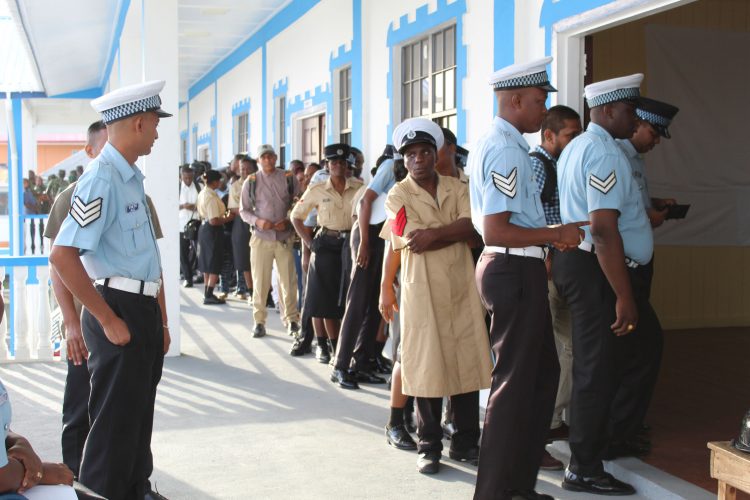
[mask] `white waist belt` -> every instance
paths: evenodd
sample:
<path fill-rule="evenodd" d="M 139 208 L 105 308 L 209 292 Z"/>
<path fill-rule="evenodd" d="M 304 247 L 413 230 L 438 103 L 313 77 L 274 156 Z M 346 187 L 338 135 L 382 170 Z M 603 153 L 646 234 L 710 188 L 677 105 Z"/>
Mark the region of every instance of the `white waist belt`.
<path fill-rule="evenodd" d="M 131 293 L 139 294 L 141 293 L 146 296 L 155 297 L 157 296 L 161 285 L 161 281 L 153 282 L 141 282 L 143 281 L 122 277 L 111 277 L 107 279 L 99 279 L 95 280 L 95 284 Z"/>
<path fill-rule="evenodd" d="M 490 253 L 495 253 L 515 255 L 519 256 L 539 258 L 545 261 L 548 251 L 547 247 L 532 246 L 519 248 L 511 248 L 492 246 L 486 246 L 483 251 Z"/>
<path fill-rule="evenodd" d="M 584 251 L 591 253 L 595 253 L 595 248 L 593 244 L 586 241 L 584 241 L 579 244 L 578 248 Z M 637 268 L 641 265 L 639 263 L 628 257 L 625 257 L 625 263 L 627 267 L 632 268 Z"/>

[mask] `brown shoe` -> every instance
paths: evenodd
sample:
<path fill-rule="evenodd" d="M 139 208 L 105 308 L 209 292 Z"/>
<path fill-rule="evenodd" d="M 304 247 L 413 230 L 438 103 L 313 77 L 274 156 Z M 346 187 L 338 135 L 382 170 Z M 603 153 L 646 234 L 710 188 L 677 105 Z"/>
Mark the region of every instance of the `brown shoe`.
<path fill-rule="evenodd" d="M 569 437 L 569 426 L 563 422 L 560 426 L 554 429 L 550 429 L 548 436 L 548 442 L 550 443 L 554 441 L 560 440 L 567 441 Z"/>
<path fill-rule="evenodd" d="M 563 470 L 564 466 L 563 462 L 553 457 L 549 452 L 545 450 L 541 462 L 540 469 L 552 471 Z"/>

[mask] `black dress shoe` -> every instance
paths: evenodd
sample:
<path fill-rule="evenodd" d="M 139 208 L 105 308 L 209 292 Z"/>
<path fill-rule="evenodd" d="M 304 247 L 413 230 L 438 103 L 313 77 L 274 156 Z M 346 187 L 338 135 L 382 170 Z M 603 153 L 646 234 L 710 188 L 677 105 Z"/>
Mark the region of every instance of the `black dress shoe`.
<path fill-rule="evenodd" d="M 383 378 L 370 372 L 357 370 L 352 373 L 353 377 L 356 381 L 360 383 L 375 384 L 385 384 L 387 380 Z"/>
<path fill-rule="evenodd" d="M 316 358 L 319 362 L 323 364 L 327 364 L 331 361 L 331 357 L 328 349 L 318 345 L 316 348 L 316 352 L 315 354 Z"/>
<path fill-rule="evenodd" d="M 417 446 L 416 443 L 406 429 L 404 425 L 396 425 L 398 426 L 388 427 L 386 425 L 385 431 L 388 444 L 398 449 L 405 450 L 416 450 Z"/>
<path fill-rule="evenodd" d="M 185 280 L 182 284 L 183 288 L 191 288 L 194 286 L 192 282 Z"/>
<path fill-rule="evenodd" d="M 420 453 L 417 462 L 417 469 L 419 473 L 426 474 L 435 474 L 439 472 L 440 466 L 440 461 L 441 453 L 438 451 L 432 451 L 430 452 L 426 452 Z"/>
<path fill-rule="evenodd" d="M 650 444 L 639 441 L 624 441 L 622 442 L 614 442 L 610 444 L 604 457 L 605 460 L 612 460 L 623 457 L 641 457 L 650 454 Z"/>
<path fill-rule="evenodd" d="M 150 490 L 144 495 L 144 500 L 168 500 L 165 496 L 161 495 L 158 491 Z"/>
<path fill-rule="evenodd" d="M 454 460 L 461 462 L 466 462 L 477 467 L 479 458 L 479 447 L 475 446 L 466 450 L 458 450 L 451 448 L 449 451 L 449 457 Z"/>
<path fill-rule="evenodd" d="M 635 494 L 635 490 L 631 485 L 618 480 L 608 473 L 604 473 L 600 476 L 587 478 L 576 474 L 566 470 L 562 484 L 562 488 L 569 491 L 583 492 L 601 495 L 622 496 Z"/>
<path fill-rule="evenodd" d="M 388 359 L 381 355 L 378 355 L 373 360 L 373 370 L 377 373 L 385 374 L 387 375 L 392 373 L 392 364 Z"/>
<path fill-rule="evenodd" d="M 536 491 L 532 490 L 511 490 L 510 495 L 512 500 L 555 500 L 551 495 L 537 493 Z"/>
<path fill-rule="evenodd" d="M 297 339 L 293 344 L 290 350 L 290 356 L 297 357 L 302 356 L 306 354 L 310 354 L 312 351 L 311 345 L 304 345 L 304 343 Z"/>
<path fill-rule="evenodd" d="M 288 335 L 293 337 L 298 338 L 300 334 L 300 327 L 298 323 L 294 321 L 291 321 L 288 328 Z"/>
<path fill-rule="evenodd" d="M 259 323 L 255 325 L 252 336 L 255 338 L 260 338 L 266 335 L 266 330 L 264 324 Z"/>
<path fill-rule="evenodd" d="M 359 389 L 359 386 L 356 380 L 352 377 L 350 373 L 344 370 L 334 368 L 332 372 L 330 377 L 331 381 L 338 384 L 341 388 L 346 389 Z"/>
<path fill-rule="evenodd" d="M 221 299 L 218 297 L 214 295 L 209 295 L 211 296 L 204 297 L 203 302 L 204 305 L 218 305 L 225 304 L 225 300 Z"/>

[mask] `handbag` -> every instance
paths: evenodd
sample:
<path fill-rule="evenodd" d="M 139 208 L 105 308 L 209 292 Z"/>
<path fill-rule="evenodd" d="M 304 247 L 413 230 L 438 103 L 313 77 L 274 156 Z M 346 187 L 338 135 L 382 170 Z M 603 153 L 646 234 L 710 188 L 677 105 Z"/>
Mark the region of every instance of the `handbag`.
<path fill-rule="evenodd" d="M 193 219 L 191 218 L 185 225 L 183 229 L 183 234 L 185 238 L 192 241 L 196 241 L 198 237 L 198 233 L 201 223 L 200 219 Z"/>

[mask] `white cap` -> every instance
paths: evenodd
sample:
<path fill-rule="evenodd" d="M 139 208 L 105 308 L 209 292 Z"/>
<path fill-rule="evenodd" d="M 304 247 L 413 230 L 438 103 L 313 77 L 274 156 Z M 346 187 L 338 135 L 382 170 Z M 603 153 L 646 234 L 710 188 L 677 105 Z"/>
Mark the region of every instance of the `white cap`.
<path fill-rule="evenodd" d="M 640 96 L 639 88 L 644 76 L 641 72 L 633 75 L 620 77 L 590 84 L 584 88 L 585 96 L 587 102 L 590 108 L 618 101 L 627 100 L 637 100 Z"/>
<path fill-rule="evenodd" d="M 395 128 L 392 135 L 392 142 L 399 153 L 403 154 L 404 148 L 412 144 L 419 143 L 425 143 L 433 145 L 438 150 L 442 149 L 444 142 L 444 135 L 441 127 L 431 120 L 424 118 L 411 118 L 404 121 Z"/>
<path fill-rule="evenodd" d="M 514 64 L 501 69 L 495 72 L 490 76 L 489 83 L 496 90 L 501 90 L 531 87 L 537 87 L 550 92 L 558 91 L 551 85 L 546 70 L 546 66 L 554 59 L 551 57 L 546 57 L 531 62 Z"/>
<path fill-rule="evenodd" d="M 154 112 L 161 117 L 169 117 L 173 115 L 161 109 L 161 100 L 158 94 L 164 87 L 166 81 L 160 80 L 126 86 L 114 90 L 92 101 L 91 104 L 94 110 L 102 114 L 103 121 L 108 124 L 133 115 L 149 111 Z"/>
<path fill-rule="evenodd" d="M 308 185 L 311 186 L 324 182 L 326 182 L 330 177 L 330 172 L 325 169 L 321 169 L 314 173 Z"/>

